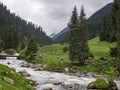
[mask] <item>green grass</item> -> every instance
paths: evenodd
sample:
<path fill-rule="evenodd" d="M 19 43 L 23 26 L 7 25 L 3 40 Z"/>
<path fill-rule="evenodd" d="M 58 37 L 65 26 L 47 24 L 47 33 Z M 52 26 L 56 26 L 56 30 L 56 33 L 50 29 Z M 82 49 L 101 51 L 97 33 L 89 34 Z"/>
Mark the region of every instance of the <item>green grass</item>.
<path fill-rule="evenodd" d="M 33 87 L 29 86 L 29 83 L 32 82 L 32 81 L 22 77 L 21 75 L 15 72 L 14 72 L 15 71 L 11 69 L 6 66 L 0 64 L 0 85 L 2 88 L 2 90 L 35 90 Z M 3 77 L 7 77 L 13 80 L 14 80 L 14 83 L 16 84 L 12 85 L 3 80 Z M 15 73 L 13 75 L 12 71 L 13 72 Z"/>
<path fill-rule="evenodd" d="M 102 41 L 99 41 L 99 37 L 98 37 L 96 38 L 95 38 L 89 41 L 89 45 L 90 51 L 94 56 L 95 59 L 97 60 L 104 57 L 105 58 L 110 59 L 110 54 L 109 56 L 110 49 L 111 47 L 115 47 L 116 43 L 111 43 L 104 41 L 100 42 Z"/>
<path fill-rule="evenodd" d="M 77 69 L 71 69 L 73 72 L 77 70 L 81 70 L 89 72 L 98 72 L 106 74 L 111 74 L 116 75 L 115 71 L 112 65 L 114 63 L 112 62 L 114 58 L 109 56 L 110 49 L 111 47 L 115 47 L 116 43 L 111 43 L 103 41 L 101 42 L 97 36 L 96 38 L 95 38 L 91 40 L 90 39 L 88 43 L 90 50 L 90 52 L 94 57 L 90 63 L 88 63 L 84 66 L 78 66 L 74 67 Z M 64 71 L 62 70 L 66 67 L 69 67 L 70 62 L 69 57 L 69 50 L 66 52 L 65 53 L 63 49 L 66 47 L 69 47 L 68 44 L 64 44 L 62 45 L 58 44 L 54 44 L 52 45 L 40 47 L 36 56 L 37 56 L 36 61 L 34 62 L 39 63 L 46 64 L 46 65 L 48 69 L 52 69 L 54 70 L 59 69 L 59 71 Z M 108 60 L 108 61 L 102 63 L 100 62 L 101 63 L 94 61 L 97 60 L 102 59 L 100 58 L 104 58 Z M 63 62 L 62 60 L 63 58 Z"/>

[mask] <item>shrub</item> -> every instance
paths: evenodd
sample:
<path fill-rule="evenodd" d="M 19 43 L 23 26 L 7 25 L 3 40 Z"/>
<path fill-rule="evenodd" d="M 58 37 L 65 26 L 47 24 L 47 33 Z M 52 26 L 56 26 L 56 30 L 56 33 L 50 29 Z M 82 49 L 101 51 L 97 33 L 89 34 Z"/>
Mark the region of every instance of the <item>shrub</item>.
<path fill-rule="evenodd" d="M 69 50 L 68 46 L 66 46 L 63 48 L 63 52 L 67 52 Z"/>
<path fill-rule="evenodd" d="M 9 54 L 13 54 L 16 53 L 16 50 L 12 49 L 9 49 L 5 50 L 5 53 Z"/>
<path fill-rule="evenodd" d="M 117 48 L 113 47 L 115 48 L 110 48 L 110 56 L 115 57 L 117 56 Z"/>
<path fill-rule="evenodd" d="M 111 77 L 109 77 L 108 80 L 109 86 L 108 86 L 110 90 L 118 90 L 117 89 L 117 87 L 116 83 L 115 83 L 113 78 Z M 115 88 L 116 88 L 116 89 L 115 89 Z"/>
<path fill-rule="evenodd" d="M 49 71 L 49 69 L 55 71 L 57 71 L 62 72 L 63 70 L 63 69 L 60 64 L 61 63 L 57 62 L 52 61 L 48 63 L 46 69 L 48 69 Z"/>

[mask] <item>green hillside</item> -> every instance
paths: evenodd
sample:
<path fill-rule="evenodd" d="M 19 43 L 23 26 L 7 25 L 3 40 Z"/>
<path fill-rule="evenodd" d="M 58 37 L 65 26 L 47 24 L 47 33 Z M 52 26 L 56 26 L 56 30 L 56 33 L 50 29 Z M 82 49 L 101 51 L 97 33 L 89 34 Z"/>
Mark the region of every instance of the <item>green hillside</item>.
<path fill-rule="evenodd" d="M 36 56 L 37 56 L 36 59 L 36 61 L 34 62 L 46 64 L 47 68 L 50 69 L 58 70 L 63 71 L 63 70 L 65 67 L 69 67 L 70 62 L 68 56 L 69 55 L 68 44 L 62 44 L 64 45 L 58 44 L 54 44 L 49 46 L 40 47 L 38 52 Z M 99 72 L 99 68 L 98 70 L 96 66 L 94 68 L 90 68 L 91 66 L 94 67 L 91 65 L 92 61 L 95 62 L 94 60 L 98 60 L 99 62 L 99 59 L 104 58 L 109 60 L 107 61 L 114 59 L 112 56 L 111 58 L 109 54 L 110 48 L 111 47 L 115 47 L 116 43 L 111 43 L 103 41 L 101 42 L 98 37 L 95 38 L 89 41 L 89 44 L 90 52 L 94 57 L 91 61 L 91 63 L 87 64 L 88 65 L 82 67 L 78 66 L 77 68 L 78 70 L 81 69 L 79 70 L 92 71 Z M 109 69 L 110 67 L 110 70 L 112 66 L 110 66 L 111 64 L 111 62 L 104 62 L 109 65 L 107 66 L 109 67 L 105 67 Z M 100 68 L 102 67 L 97 67 Z M 105 72 L 106 74 L 106 71 Z"/>
<path fill-rule="evenodd" d="M 36 89 L 32 89 L 34 88 L 30 86 L 29 83 L 33 81 L 24 78 L 20 75 L 18 73 L 14 72 L 14 70 L 9 68 L 6 66 L 0 64 L 0 87 L 2 87 L 2 90 L 34 90 Z M 2 78 L 6 77 L 12 79 L 14 81 L 14 85 L 12 85 L 7 82 Z"/>
<path fill-rule="evenodd" d="M 111 47 L 115 47 L 116 43 L 111 43 L 104 41 L 99 41 L 99 40 L 98 36 L 97 38 L 95 38 L 89 41 L 89 45 L 90 51 L 94 56 L 94 58 L 98 60 L 98 59 L 102 58 L 106 58 L 109 59 L 110 58 L 109 54 L 110 50 Z"/>

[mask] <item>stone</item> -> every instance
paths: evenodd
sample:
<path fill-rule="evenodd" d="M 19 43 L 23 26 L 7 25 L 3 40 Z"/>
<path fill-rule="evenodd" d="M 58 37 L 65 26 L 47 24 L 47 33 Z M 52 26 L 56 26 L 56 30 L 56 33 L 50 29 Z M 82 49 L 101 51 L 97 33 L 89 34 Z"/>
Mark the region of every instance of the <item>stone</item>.
<path fill-rule="evenodd" d="M 62 82 L 55 82 L 57 83 L 53 83 L 53 85 L 62 85 Z"/>
<path fill-rule="evenodd" d="M 42 66 L 45 70 L 46 66 L 44 63 Z"/>
<path fill-rule="evenodd" d="M 7 77 L 3 77 L 4 81 L 8 82 L 9 84 L 14 85 L 14 80 L 11 79 Z"/>
<path fill-rule="evenodd" d="M 6 63 L 9 65 L 10 65 L 10 62 Z"/>
<path fill-rule="evenodd" d="M 48 87 L 49 88 L 45 88 L 42 90 L 54 90 L 52 88 Z"/>
<path fill-rule="evenodd" d="M 65 72 L 69 72 L 69 68 L 67 66 L 65 69 Z"/>
<path fill-rule="evenodd" d="M 35 86 L 36 85 L 36 81 L 35 81 L 28 83 L 32 86 Z"/>
<path fill-rule="evenodd" d="M 43 71 L 45 69 L 41 67 L 37 67 L 36 69 L 35 67 L 35 71 Z"/>
<path fill-rule="evenodd" d="M 31 68 L 37 68 L 43 66 L 40 64 L 33 64 L 32 63 Z"/>
<path fill-rule="evenodd" d="M 24 63 L 20 66 L 23 67 L 29 68 L 30 66 L 30 64 L 28 63 Z"/>
<path fill-rule="evenodd" d="M 31 75 L 25 71 L 20 71 L 19 73 L 24 77 L 29 77 Z"/>
<path fill-rule="evenodd" d="M 88 84 L 87 89 L 97 89 L 94 84 L 94 82 L 90 82 L 92 83 Z"/>

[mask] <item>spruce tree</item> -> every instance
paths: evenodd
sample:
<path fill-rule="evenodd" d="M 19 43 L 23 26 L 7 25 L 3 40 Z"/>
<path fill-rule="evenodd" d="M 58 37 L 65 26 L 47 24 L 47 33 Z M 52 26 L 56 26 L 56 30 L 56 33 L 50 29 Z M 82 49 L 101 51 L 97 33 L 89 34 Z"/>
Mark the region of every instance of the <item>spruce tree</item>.
<path fill-rule="evenodd" d="M 76 50 L 76 29 L 79 29 L 77 28 L 79 23 L 78 16 L 77 9 L 78 8 L 74 7 L 70 21 L 69 25 L 68 23 L 70 30 L 70 35 L 69 40 L 70 38 L 69 44 L 70 54 L 69 52 L 69 57 L 72 62 L 75 61 L 76 57 L 76 53 L 77 55 Z"/>
<path fill-rule="evenodd" d="M 70 31 L 70 40 L 69 45 L 70 43 L 69 48 L 70 50 L 69 57 L 72 62 L 74 62 L 74 61 L 80 64 L 80 65 L 84 65 L 85 60 L 88 56 L 88 48 L 87 41 L 86 26 L 86 20 L 84 10 L 84 9 L 82 6 L 81 13 L 81 14 L 79 18 L 78 17 L 77 11 L 76 7 L 75 7 L 72 13 L 72 15 L 71 20 L 69 25 Z"/>
<path fill-rule="evenodd" d="M 120 31 L 117 35 L 117 54 L 115 64 L 117 70 L 120 74 L 120 62 L 119 64 L 120 60 Z"/>
<path fill-rule="evenodd" d="M 34 59 L 34 55 L 35 55 L 38 49 L 38 45 L 35 37 L 33 36 L 32 35 L 28 42 L 28 45 L 26 51 L 27 59 Z"/>
<path fill-rule="evenodd" d="M 79 34 L 77 36 L 79 41 L 78 42 L 78 49 L 79 47 L 78 51 L 78 55 L 80 56 L 78 56 L 79 60 L 79 64 L 84 65 L 85 61 L 86 58 L 87 60 L 89 52 L 88 43 L 88 38 L 87 27 L 85 14 L 84 9 L 84 7 L 82 6 L 79 19 L 79 24 L 78 29 L 79 29 L 77 34 Z"/>
<path fill-rule="evenodd" d="M 118 72 L 120 73 L 120 63 L 119 65 L 120 59 L 120 0 L 114 0 L 112 13 L 111 14 L 111 41 L 116 41 L 117 44 L 115 49 L 114 47 L 113 50 L 116 50 L 117 56 L 116 54 L 115 66 Z"/>
<path fill-rule="evenodd" d="M 111 30 L 110 37 L 111 35 L 110 40 L 111 42 L 116 41 L 117 36 L 116 38 L 117 35 L 117 30 L 118 32 L 117 28 L 118 20 L 119 13 L 118 12 L 120 8 L 119 7 L 119 3 L 117 2 L 120 2 L 119 0 L 114 0 L 112 11 L 111 16 L 110 27 L 111 25 Z"/>

